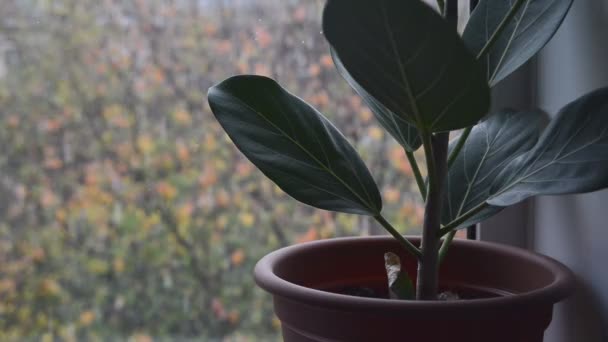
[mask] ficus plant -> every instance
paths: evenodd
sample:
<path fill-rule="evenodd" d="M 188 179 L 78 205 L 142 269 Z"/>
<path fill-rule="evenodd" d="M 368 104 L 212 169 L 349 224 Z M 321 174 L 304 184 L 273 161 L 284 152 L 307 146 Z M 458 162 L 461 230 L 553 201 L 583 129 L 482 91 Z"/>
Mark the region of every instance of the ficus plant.
<path fill-rule="evenodd" d="M 551 39 L 569 10 L 573 0 L 481 0 L 472 13 L 461 36 L 452 21 L 445 17 L 445 3 L 440 0 L 435 8 L 419 0 L 328 0 L 323 13 L 323 33 L 329 43 L 336 69 L 369 107 L 380 124 L 405 150 L 425 205 L 421 242 L 414 246 L 382 215 L 382 200 L 377 185 L 361 158 L 340 132 L 322 114 L 268 77 L 244 75 L 231 77 L 209 89 L 208 98 L 212 111 L 237 148 L 269 178 L 294 199 L 321 209 L 370 216 L 389 232 L 418 263 L 415 288 L 395 264 L 395 255 L 385 255 L 388 278 L 394 280 L 391 297 L 433 300 L 438 297 L 438 269 L 457 230 L 484 220 L 504 208 L 532 196 L 576 193 L 594 191 L 608 186 L 608 88 L 598 89 L 566 105 L 542 131 L 540 110 L 521 111 L 512 109 L 490 110 L 491 88 L 528 61 Z M 413 153 L 421 147 L 424 151 L 427 175 L 423 177 Z M 451 131 L 461 132 L 450 141 Z"/>

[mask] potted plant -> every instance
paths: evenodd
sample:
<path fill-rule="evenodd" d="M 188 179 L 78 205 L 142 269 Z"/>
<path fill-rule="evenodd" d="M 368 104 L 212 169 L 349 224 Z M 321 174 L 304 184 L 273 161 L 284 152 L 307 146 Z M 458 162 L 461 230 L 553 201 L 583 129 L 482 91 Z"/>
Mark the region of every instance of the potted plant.
<path fill-rule="evenodd" d="M 208 99 L 214 115 L 240 151 L 285 192 L 301 202 L 321 209 L 371 216 L 393 236 L 333 239 L 288 247 L 267 255 L 256 265 L 255 276 L 259 285 L 274 295 L 275 313 L 281 319 L 285 341 L 526 341 L 541 341 L 551 318 L 553 304 L 565 298 L 572 289 L 573 276 L 563 265 L 546 257 L 515 248 L 474 241 L 453 240 L 456 231 L 496 214 L 503 208 L 532 196 L 588 192 L 608 187 L 608 88 L 598 89 L 569 104 L 541 131 L 540 112 L 507 109 L 489 113 L 490 89 L 532 57 L 550 40 L 569 10 L 572 0 L 480 0 L 461 37 L 445 14 L 446 4 L 439 0 L 436 9 L 418 0 L 328 0 L 323 13 L 323 33 L 328 41 L 337 70 L 368 105 L 383 128 L 402 145 L 411 164 L 425 207 L 422 237 L 406 238 L 383 217 L 381 195 L 367 167 L 342 134 L 320 113 L 269 78 L 252 75 L 234 76 L 209 89 Z M 424 178 L 412 152 L 423 147 L 428 177 Z M 459 136 L 449 141 L 450 131 L 462 130 Z"/>

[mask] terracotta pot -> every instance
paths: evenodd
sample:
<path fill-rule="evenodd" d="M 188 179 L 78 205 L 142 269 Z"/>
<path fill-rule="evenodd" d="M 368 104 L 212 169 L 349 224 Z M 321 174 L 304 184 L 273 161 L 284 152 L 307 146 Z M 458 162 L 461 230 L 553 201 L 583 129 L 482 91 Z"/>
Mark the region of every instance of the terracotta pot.
<path fill-rule="evenodd" d="M 383 254 L 389 250 L 400 255 L 410 275 L 415 275 L 416 264 L 391 237 L 363 237 L 324 240 L 287 247 L 269 254 L 259 261 L 255 269 L 255 278 L 258 285 L 273 295 L 275 311 L 282 323 L 283 337 L 285 342 L 338 341 L 403 341 L 422 342 L 426 341 L 507 342 L 542 342 L 545 330 L 551 321 L 553 305 L 572 293 L 574 281 L 571 272 L 563 265 L 547 257 L 517 248 L 477 241 L 455 240 L 440 271 L 440 287 L 466 294 L 474 293 L 485 298 L 451 301 L 412 301 L 357 297 L 329 292 L 346 286 L 364 286 L 380 289 L 386 288 Z M 415 245 L 419 243 L 419 238 L 410 238 Z"/>

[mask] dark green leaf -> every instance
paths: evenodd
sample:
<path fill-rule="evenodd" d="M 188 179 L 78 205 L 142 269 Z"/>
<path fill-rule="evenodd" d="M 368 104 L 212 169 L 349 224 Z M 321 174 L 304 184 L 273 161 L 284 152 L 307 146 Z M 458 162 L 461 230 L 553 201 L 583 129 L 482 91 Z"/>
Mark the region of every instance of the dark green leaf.
<path fill-rule="evenodd" d="M 458 129 L 475 124 L 486 113 L 489 103 L 489 91 L 482 67 L 467 49 L 455 30 L 443 18 L 427 5 L 418 0 L 328 0 L 323 17 L 323 32 L 348 72 L 360 87 L 391 111 L 418 128 L 433 131 L 444 131 Z"/>
<path fill-rule="evenodd" d="M 344 67 L 334 49 L 331 49 L 331 54 L 335 65 L 338 72 L 361 97 L 371 110 L 374 115 L 381 125 L 408 151 L 415 151 L 422 145 L 422 141 L 415 126 L 411 125 L 401 117 L 395 114 L 383 105 L 358 84 L 352 77 Z"/>
<path fill-rule="evenodd" d="M 550 40 L 561 24 L 571 5 L 573 0 L 524 0 L 524 2 L 499 36 L 482 61 L 484 63 L 487 77 L 491 86 L 496 84 L 514 71 L 532 57 Z M 463 34 L 463 38 L 470 50 L 477 54 L 481 51 L 503 19 L 516 2 L 512 0 L 481 0 L 472 14 Z"/>
<path fill-rule="evenodd" d="M 517 112 L 513 110 L 502 110 L 473 128 L 468 139 L 449 170 L 444 197 L 442 215 L 442 224 L 448 224 L 456 218 L 486 201 L 490 196 L 490 188 L 495 178 L 510 161 L 533 147 L 538 138 L 540 113 L 536 112 Z M 493 215 L 503 208 L 490 205 L 459 226 L 465 227 L 478 222 Z M 450 153 L 456 144 L 456 139 L 450 143 Z"/>
<path fill-rule="evenodd" d="M 589 192 L 608 187 L 608 88 L 601 88 L 567 105 L 547 127 L 536 145 L 529 151 L 511 161 L 497 177 L 491 189 L 492 195 L 487 202 L 492 205 L 507 206 L 523 200 L 528 197 L 538 195 L 551 195 Z"/>
<path fill-rule="evenodd" d="M 376 185 L 368 170 L 354 149 L 337 129 L 321 114 L 309 105 L 280 87 L 274 80 L 262 76 L 244 75 L 230 78 L 211 88 L 208 95 L 210 106 L 217 119 L 239 150 L 267 176 L 289 195 L 302 202 L 321 209 L 360 214 L 373 215 L 380 213 L 382 205 L 380 195 Z"/>

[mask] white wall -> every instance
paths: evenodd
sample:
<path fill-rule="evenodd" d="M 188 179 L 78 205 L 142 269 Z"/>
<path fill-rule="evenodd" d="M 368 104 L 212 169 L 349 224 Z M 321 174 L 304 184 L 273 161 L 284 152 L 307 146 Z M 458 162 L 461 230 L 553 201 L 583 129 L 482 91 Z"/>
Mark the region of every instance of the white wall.
<path fill-rule="evenodd" d="M 529 243 L 533 249 L 562 261 L 576 273 L 580 281 L 580 286 L 574 298 L 558 306 L 553 322 L 546 334 L 546 342 L 608 342 L 608 190 L 595 193 L 572 196 L 537 198 L 532 206 L 533 234 Z M 608 85 L 608 0 L 575 0 L 573 7 L 559 32 L 542 52 L 537 61 L 537 105 L 550 114 L 555 114 L 557 110 L 570 101 L 591 90 Z"/>

